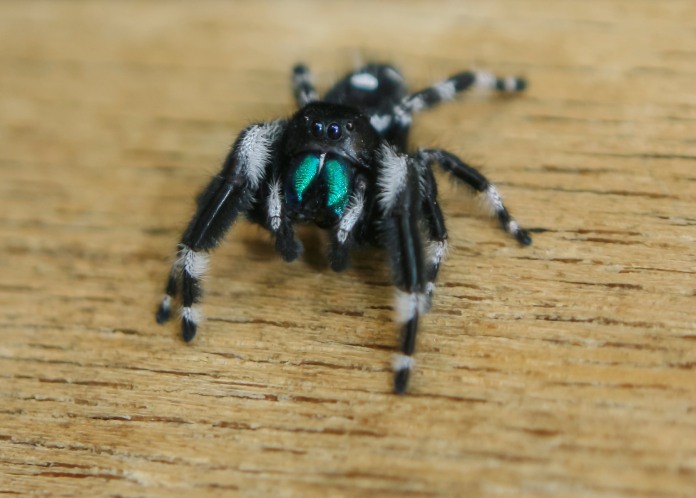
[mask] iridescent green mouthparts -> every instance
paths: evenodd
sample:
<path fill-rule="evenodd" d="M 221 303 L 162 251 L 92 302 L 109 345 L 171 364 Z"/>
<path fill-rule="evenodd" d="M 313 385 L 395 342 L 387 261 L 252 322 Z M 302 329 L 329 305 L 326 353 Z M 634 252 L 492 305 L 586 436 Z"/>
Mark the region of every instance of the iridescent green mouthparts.
<path fill-rule="evenodd" d="M 301 204 L 305 192 L 314 182 L 318 181 L 322 183 L 326 193 L 326 207 L 330 208 L 339 218 L 348 203 L 353 172 L 351 168 L 342 158 L 334 156 L 327 159 L 325 154 L 307 153 L 299 162 L 292 175 L 292 184 L 294 188 L 297 201 Z"/>

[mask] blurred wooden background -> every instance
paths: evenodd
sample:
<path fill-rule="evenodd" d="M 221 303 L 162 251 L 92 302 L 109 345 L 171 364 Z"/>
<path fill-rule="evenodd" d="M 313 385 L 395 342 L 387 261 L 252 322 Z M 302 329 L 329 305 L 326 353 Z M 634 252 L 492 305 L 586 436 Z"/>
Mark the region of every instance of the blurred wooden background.
<path fill-rule="evenodd" d="M 0 494 L 97 497 L 176 496 L 513 496 L 688 497 L 696 493 L 696 4 L 691 0 L 487 1 L 109 2 L 4 0 L 0 12 Z M 418 117 L 412 144 L 441 146 L 462 155 L 496 182 L 522 224 L 541 229 L 531 248 L 520 248 L 476 209 L 466 192 L 440 176 L 451 245 L 431 314 L 423 320 L 410 396 L 391 395 L 390 361 L 397 334 L 392 320 L 392 290 L 383 252 L 360 252 L 349 272 L 337 276 L 326 267 L 323 238 L 312 230 L 301 231 L 308 252 L 290 266 L 278 260 L 266 234 L 242 221 L 214 255 L 203 308 L 207 318 L 195 343 L 183 344 L 174 325 L 156 326 L 153 315 L 178 237 L 192 211 L 194 195 L 218 166 L 232 140 L 246 123 L 292 113 L 289 68 L 300 59 L 312 67 L 321 90 L 363 60 L 391 61 L 417 88 L 469 67 L 527 76 L 532 85 L 523 97 L 507 99 L 472 96 Z"/>

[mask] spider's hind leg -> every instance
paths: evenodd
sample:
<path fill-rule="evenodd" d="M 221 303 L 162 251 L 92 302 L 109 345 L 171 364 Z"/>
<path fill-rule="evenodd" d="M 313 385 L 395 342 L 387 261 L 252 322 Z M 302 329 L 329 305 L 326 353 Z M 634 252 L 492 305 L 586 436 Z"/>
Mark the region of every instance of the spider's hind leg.
<path fill-rule="evenodd" d="M 431 108 L 444 101 L 449 101 L 453 99 L 459 94 L 470 89 L 477 88 L 496 91 L 504 93 L 517 93 L 526 89 L 527 83 L 523 78 L 510 76 L 502 78 L 482 71 L 465 71 L 454 75 L 429 87 L 411 94 L 404 98 L 395 111 L 396 116 L 404 113 L 409 115 Z"/>
<path fill-rule="evenodd" d="M 436 162 L 440 164 L 443 169 L 468 185 L 482 195 L 482 199 L 485 205 L 499 221 L 501 228 L 515 238 L 521 245 L 530 245 L 532 241 L 529 231 L 521 227 L 510 214 L 496 188 L 487 178 L 474 168 L 465 163 L 455 155 L 441 149 L 422 149 L 417 152 L 417 156 L 423 161 L 430 163 Z"/>

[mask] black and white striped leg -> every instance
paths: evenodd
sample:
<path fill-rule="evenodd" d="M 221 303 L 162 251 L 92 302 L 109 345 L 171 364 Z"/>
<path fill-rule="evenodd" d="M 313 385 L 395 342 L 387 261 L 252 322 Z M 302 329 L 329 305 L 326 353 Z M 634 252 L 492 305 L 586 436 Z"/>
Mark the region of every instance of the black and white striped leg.
<path fill-rule="evenodd" d="M 201 319 L 201 315 L 199 310 L 195 305 L 199 303 L 202 294 L 201 281 L 207 269 L 208 257 L 207 252 L 189 247 L 182 243 L 179 246 L 177 267 L 178 265 L 181 269 L 182 305 L 180 313 L 182 337 L 188 342 L 192 340 L 196 333 L 197 327 Z"/>
<path fill-rule="evenodd" d="M 411 204 L 415 199 L 411 198 L 403 200 L 402 207 L 397 211 L 395 220 L 398 248 L 398 252 L 392 253 L 395 269 L 400 275 L 396 278 L 397 284 L 402 288 L 397 291 L 397 317 L 402 326 L 400 352 L 396 357 L 393 365 L 394 369 L 394 390 L 398 393 L 405 393 L 413 363 L 413 355 L 415 348 L 419 317 L 427 312 L 429 305 L 429 299 L 425 289 L 424 257 L 416 206 Z"/>
<path fill-rule="evenodd" d="M 156 318 L 160 324 L 170 318 L 172 302 L 179 291 L 181 294 L 181 327 L 183 339 L 190 341 L 195 335 L 201 315 L 196 305 L 200 300 L 202 292 L 201 281 L 207 268 L 208 252 L 217 246 L 240 212 L 249 209 L 252 200 L 273 161 L 285 124 L 281 121 L 250 126 L 241 133 L 224 163 L 221 172 L 213 178 L 197 199 L 197 209 L 184 234 L 178 247 L 177 258 L 173 265 L 167 282 L 166 293 L 157 311 Z"/>
<path fill-rule="evenodd" d="M 436 278 L 447 250 L 447 232 L 444 217 L 438 202 L 437 184 L 432 169 L 432 160 L 429 156 L 416 153 L 411 157 L 418 170 L 422 201 L 422 209 L 426 224 L 428 239 L 426 249 L 426 293 L 431 301 L 434 290 Z"/>
<path fill-rule="evenodd" d="M 332 233 L 332 237 L 329 252 L 329 259 L 332 269 L 337 272 L 345 270 L 349 265 L 349 252 L 354 242 L 354 231 L 360 228 L 365 206 L 365 192 L 367 187 L 367 183 L 365 178 L 361 176 L 356 179 L 353 194 L 348 205 L 342 215 Z"/>
<path fill-rule="evenodd" d="M 298 108 L 302 108 L 307 104 L 318 100 L 318 95 L 312 81 L 311 73 L 308 67 L 302 64 L 298 64 L 293 68 L 292 81 L 293 91 Z"/>
<path fill-rule="evenodd" d="M 529 231 L 521 227 L 510 214 L 495 186 L 483 175 L 474 168 L 465 163 L 455 155 L 439 149 L 423 149 L 418 152 L 419 157 L 428 158 L 432 162 L 438 162 L 442 168 L 480 193 L 484 205 L 493 215 L 497 217 L 503 230 L 511 234 L 521 245 L 530 245 L 532 241 Z"/>
<path fill-rule="evenodd" d="M 247 206 L 250 196 L 239 177 L 235 175 L 231 177 L 215 176 L 199 198 L 199 207 L 183 236 L 178 248 L 178 257 L 172 268 L 178 277 L 182 296 L 180 313 L 182 337 L 187 341 L 192 340 L 196 333 L 197 327 L 201 319 L 201 314 L 197 306 L 201 298 L 202 292 L 201 281 L 207 269 L 208 251 L 216 247 L 241 210 Z"/>
<path fill-rule="evenodd" d="M 378 202 L 383 214 L 382 226 L 384 243 L 391 257 L 394 281 L 397 287 L 395 308 L 398 322 L 402 324 L 400 351 L 395 358 L 393 365 L 394 373 L 394 391 L 400 394 L 405 392 L 414 363 L 413 356 L 415 349 L 419 317 L 427 312 L 429 301 L 425 289 L 425 266 L 420 224 L 422 215 L 419 179 L 417 169 L 406 156 L 398 154 L 388 146 L 383 146 L 380 151 L 381 159 L 381 166 L 378 178 Z"/>
<path fill-rule="evenodd" d="M 428 226 L 429 239 L 427 248 L 426 277 L 426 292 L 431 300 L 435 287 L 435 282 L 442 262 L 446 254 L 448 245 L 447 237 L 448 237 L 444 222 L 444 217 L 436 199 L 430 198 L 424 201 L 424 210 L 425 216 Z"/>
<path fill-rule="evenodd" d="M 524 79 L 517 77 L 508 77 L 500 78 L 489 73 L 478 71 L 464 71 L 424 89 L 407 96 L 400 104 L 401 111 L 410 114 L 431 108 L 444 101 L 452 100 L 458 94 L 472 88 L 478 88 L 508 93 L 515 93 L 524 90 L 527 85 Z"/>
<path fill-rule="evenodd" d="M 164 295 L 156 313 L 156 319 L 157 323 L 162 324 L 169 320 L 171 317 L 171 312 L 173 300 L 177 297 L 179 292 L 178 277 L 180 270 L 176 262 L 172 267 L 167 282 Z"/>
<path fill-rule="evenodd" d="M 382 132 L 390 128 L 398 130 L 404 130 L 410 127 L 413 114 L 433 107 L 442 102 L 453 100 L 460 93 L 475 88 L 487 90 L 492 90 L 504 93 L 516 93 L 524 90 L 527 86 L 526 80 L 518 77 L 498 77 L 490 73 L 479 71 L 465 71 L 454 75 L 429 87 L 408 95 L 389 113 L 371 115 L 371 123 L 375 129 Z"/>

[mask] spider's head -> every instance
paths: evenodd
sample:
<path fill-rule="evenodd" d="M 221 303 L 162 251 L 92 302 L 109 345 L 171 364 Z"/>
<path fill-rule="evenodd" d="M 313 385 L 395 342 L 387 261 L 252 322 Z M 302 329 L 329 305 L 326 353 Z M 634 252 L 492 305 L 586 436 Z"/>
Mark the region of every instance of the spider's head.
<path fill-rule="evenodd" d="M 370 124 L 369 119 L 355 108 L 322 102 L 314 102 L 305 106 L 296 113 L 291 120 L 288 131 L 285 146 L 286 153 L 291 156 L 306 152 L 329 153 L 344 157 L 354 164 L 365 166 L 369 165 L 369 159 L 379 143 L 379 137 Z"/>

